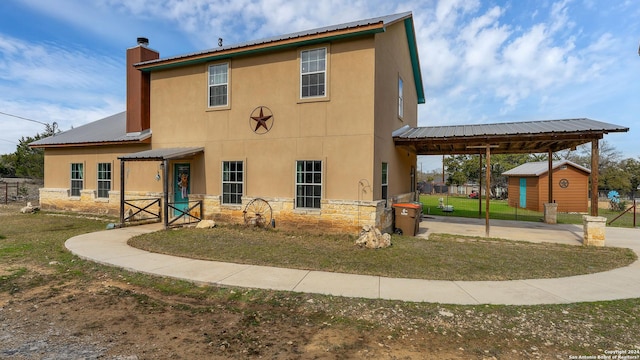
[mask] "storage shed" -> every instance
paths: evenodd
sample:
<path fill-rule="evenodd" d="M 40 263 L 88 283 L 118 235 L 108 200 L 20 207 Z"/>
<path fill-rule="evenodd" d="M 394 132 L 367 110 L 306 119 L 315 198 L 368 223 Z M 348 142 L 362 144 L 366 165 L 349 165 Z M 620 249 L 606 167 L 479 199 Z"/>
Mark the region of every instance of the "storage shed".
<path fill-rule="evenodd" d="M 502 174 L 508 177 L 508 204 L 512 207 L 518 207 L 536 211 L 544 211 L 544 203 L 548 201 L 547 193 L 549 179 L 548 172 L 548 161 L 542 161 L 523 164 Z M 590 170 L 568 160 L 553 161 L 553 201 L 558 204 L 557 212 L 588 212 L 588 194 Z"/>

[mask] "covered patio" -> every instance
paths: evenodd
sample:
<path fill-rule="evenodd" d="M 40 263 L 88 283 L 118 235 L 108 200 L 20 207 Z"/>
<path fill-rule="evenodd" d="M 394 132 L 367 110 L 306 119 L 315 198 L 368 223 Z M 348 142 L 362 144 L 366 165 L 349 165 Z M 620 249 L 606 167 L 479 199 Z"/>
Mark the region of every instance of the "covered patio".
<path fill-rule="evenodd" d="M 393 138 L 396 146 L 404 147 L 418 155 L 446 155 L 475 154 L 480 155 L 480 163 L 484 154 L 486 163 L 485 172 L 485 183 L 490 185 L 491 154 L 540 153 L 548 153 L 548 170 L 552 169 L 553 152 L 568 149 L 573 149 L 584 144 L 591 143 L 591 169 L 599 169 L 599 142 L 607 133 L 627 132 L 630 128 L 585 118 L 569 119 L 487 124 L 423 127 L 413 127 L 406 126 L 394 131 Z M 591 204 L 598 204 L 598 171 L 591 171 Z M 490 201 L 488 196 L 485 203 L 485 233 L 488 237 L 490 232 L 489 213 Z M 548 203 L 553 203 L 552 171 L 549 171 Z M 598 216 L 598 206 L 591 206 L 590 216 Z M 552 222 L 548 218 L 545 210 L 545 222 Z"/>
<path fill-rule="evenodd" d="M 169 198 L 170 187 L 169 182 L 170 175 L 169 164 L 170 161 L 189 159 L 205 152 L 203 147 L 189 147 L 187 148 L 169 148 L 148 150 L 125 155 L 118 157 L 120 161 L 120 223 L 122 227 L 131 218 L 137 214 L 144 213 L 154 215 L 149 209 L 152 205 L 159 204 L 161 208 L 160 219 L 163 223 L 165 229 L 174 223 L 179 219 L 185 219 L 190 222 L 196 222 L 201 220 L 202 212 L 202 202 L 198 201 L 184 208 L 180 208 L 170 203 Z M 163 199 L 151 199 L 151 202 L 142 207 L 125 198 L 125 180 L 126 168 L 125 163 L 134 161 L 153 161 L 160 162 L 160 166 L 162 170 L 161 178 L 163 182 Z M 136 210 L 129 216 L 125 216 L 125 204 Z M 194 215 L 191 211 L 198 207 L 200 217 Z M 170 209 L 178 215 L 170 219 Z"/>

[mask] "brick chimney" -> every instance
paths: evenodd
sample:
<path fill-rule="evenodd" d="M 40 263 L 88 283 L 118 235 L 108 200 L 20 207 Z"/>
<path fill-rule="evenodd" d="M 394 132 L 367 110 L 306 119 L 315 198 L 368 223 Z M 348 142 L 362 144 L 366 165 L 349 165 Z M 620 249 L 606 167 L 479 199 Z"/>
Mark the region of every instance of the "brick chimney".
<path fill-rule="evenodd" d="M 127 66 L 126 75 L 127 79 L 126 98 L 127 102 L 126 115 L 126 133 L 138 133 L 150 128 L 150 74 L 136 69 L 133 65 L 140 62 L 158 59 L 160 54 L 156 51 L 148 48 L 148 38 L 141 37 L 137 39 L 138 46 L 127 49 L 126 58 Z"/>

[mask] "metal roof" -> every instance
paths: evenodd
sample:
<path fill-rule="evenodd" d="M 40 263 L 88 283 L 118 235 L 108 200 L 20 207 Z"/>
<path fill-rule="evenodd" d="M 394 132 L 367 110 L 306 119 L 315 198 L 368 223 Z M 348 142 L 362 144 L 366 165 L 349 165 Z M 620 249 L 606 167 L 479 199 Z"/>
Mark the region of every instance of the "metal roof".
<path fill-rule="evenodd" d="M 148 150 L 135 153 L 127 154 L 117 158 L 124 161 L 155 161 L 175 159 L 190 157 L 199 153 L 204 152 L 204 147 L 181 147 L 179 148 L 165 148 Z"/>
<path fill-rule="evenodd" d="M 492 145 L 491 153 L 534 153 L 545 152 L 549 150 L 556 151 L 578 146 L 596 139 L 601 139 L 603 135 L 612 132 L 627 132 L 630 128 L 584 118 L 570 119 L 501 123 L 427 127 L 419 127 L 413 128 L 406 126 L 393 132 L 393 137 L 396 145 L 414 146 L 418 155 L 474 154 L 483 151 L 480 146 Z"/>
<path fill-rule="evenodd" d="M 548 161 L 543 161 L 539 162 L 532 162 L 526 163 L 507 171 L 503 172 L 502 175 L 509 176 L 539 176 L 548 172 Z M 592 172 L 588 169 L 575 163 L 565 159 L 558 161 L 553 161 L 552 169 L 556 169 L 564 165 L 568 165 L 576 168 L 583 171 L 588 174 Z"/>
<path fill-rule="evenodd" d="M 35 141 L 29 144 L 32 147 L 57 147 L 68 146 L 91 145 L 117 144 L 126 143 L 138 143 L 151 137 L 151 131 L 147 130 L 139 133 L 126 134 L 126 112 L 122 112 L 63 132 L 46 138 Z"/>
<path fill-rule="evenodd" d="M 314 35 L 328 34 L 335 31 L 358 28 L 376 24 L 381 24 L 385 26 L 407 18 L 411 17 L 411 12 L 390 15 L 335 25 L 308 30 L 282 35 L 255 40 L 245 42 L 226 46 L 164 58 L 162 58 L 134 64 L 137 67 L 170 61 L 218 53 L 230 50 L 239 49 L 259 45 L 264 45 L 279 42 L 285 40 L 289 40 L 301 38 Z"/>

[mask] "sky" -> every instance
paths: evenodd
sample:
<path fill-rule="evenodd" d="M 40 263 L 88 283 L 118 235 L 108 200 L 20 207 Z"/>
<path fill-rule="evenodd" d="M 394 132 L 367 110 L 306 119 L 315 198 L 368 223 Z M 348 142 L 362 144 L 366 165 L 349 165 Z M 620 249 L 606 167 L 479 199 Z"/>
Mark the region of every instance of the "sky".
<path fill-rule="evenodd" d="M 605 140 L 625 157 L 640 157 L 640 1 L 636 0 L 403 0 L 66 0 L 1 0 L 0 8 L 0 154 L 13 153 L 20 137 L 32 136 L 45 130 L 43 123 L 55 123 L 63 131 L 125 110 L 125 50 L 136 45 L 136 37 L 149 37 L 151 47 L 163 58 L 217 47 L 218 38 L 223 38 L 225 45 L 407 11 L 413 14 L 426 100 L 418 108 L 418 126 L 433 126 L 580 118 L 588 118 L 631 128 L 628 133 L 605 135 Z M 419 158 L 419 169 L 426 171 L 440 168 L 440 156 Z"/>

